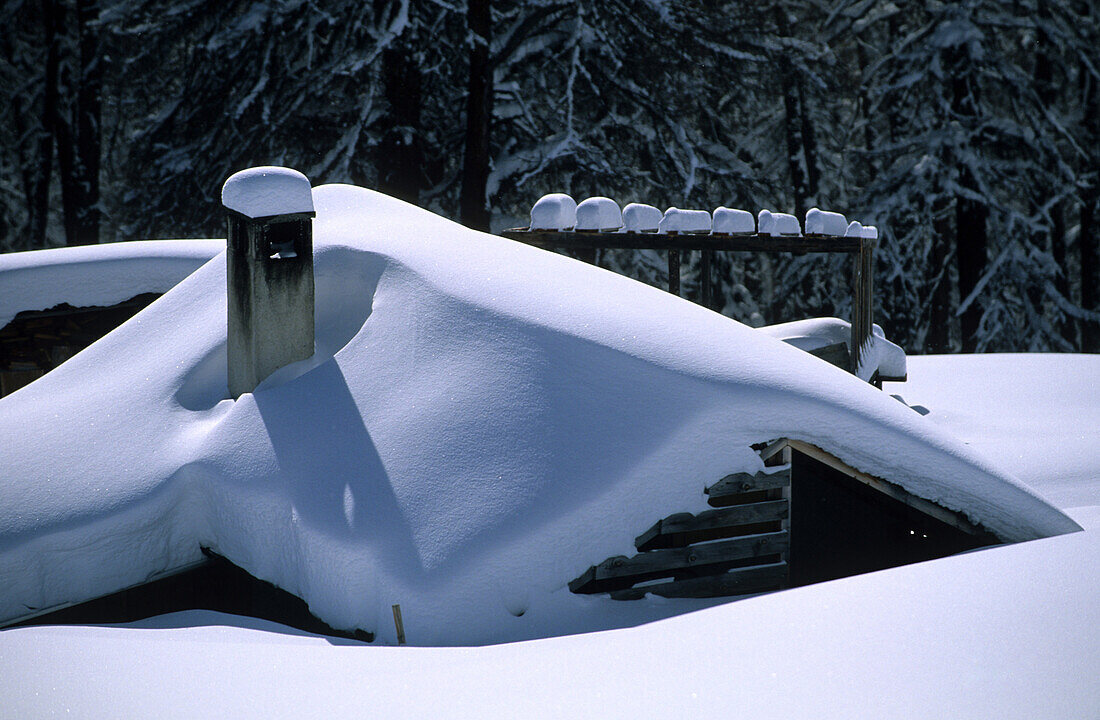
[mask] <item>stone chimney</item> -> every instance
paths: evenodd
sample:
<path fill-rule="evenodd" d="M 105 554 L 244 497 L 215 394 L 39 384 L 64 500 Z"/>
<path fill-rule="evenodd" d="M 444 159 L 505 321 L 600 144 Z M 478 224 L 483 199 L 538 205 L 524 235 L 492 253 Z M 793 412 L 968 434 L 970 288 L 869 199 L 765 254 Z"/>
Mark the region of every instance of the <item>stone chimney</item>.
<path fill-rule="evenodd" d="M 255 167 L 233 174 L 222 187 L 222 203 L 227 212 L 228 356 L 228 387 L 233 399 L 250 392 L 272 372 L 290 363 L 311 357 L 314 352 L 314 288 L 312 234 L 312 219 L 315 215 L 309 180 L 300 172 L 284 167 Z"/>

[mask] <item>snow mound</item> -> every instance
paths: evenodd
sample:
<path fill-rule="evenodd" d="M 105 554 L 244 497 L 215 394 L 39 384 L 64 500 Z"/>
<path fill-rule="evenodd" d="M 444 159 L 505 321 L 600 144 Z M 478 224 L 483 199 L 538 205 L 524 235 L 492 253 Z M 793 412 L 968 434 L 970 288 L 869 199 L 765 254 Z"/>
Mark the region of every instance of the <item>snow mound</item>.
<path fill-rule="evenodd" d="M 786 235 L 796 236 L 801 234 L 801 228 L 797 219 L 793 215 L 782 213 L 773 213 L 765 208 L 758 212 L 757 226 L 759 235 L 781 236 Z"/>
<path fill-rule="evenodd" d="M 476 232 L 370 190 L 336 185 L 314 188 L 317 351 L 308 368 L 232 401 L 225 396 L 226 279 L 223 253 L 130 320 L 46 376 L 0 401 L 0 618 L 105 594 L 198 559 L 206 546 L 248 571 L 305 599 L 313 613 L 335 627 L 377 633 L 377 642 L 395 643 L 391 605 L 400 603 L 410 643 L 481 644 L 634 624 L 722 602 L 697 600 L 619 602 L 570 594 L 565 585 L 592 564 L 615 554 L 633 554 L 633 537 L 664 515 L 706 509 L 701 487 L 729 473 L 763 469 L 752 444 L 784 436 L 814 443 L 850 465 L 966 515 L 1011 541 L 1075 531 L 1076 523 L 919 414 L 856 378 L 769 336 L 658 290 L 566 257 Z"/>
<path fill-rule="evenodd" d="M 806 212 L 805 221 L 805 230 L 807 234 L 820 234 L 834 236 L 844 236 L 848 223 L 844 215 L 833 212 L 823 211 L 817 208 L 812 208 Z"/>
<path fill-rule="evenodd" d="M 858 221 L 852 221 L 847 227 L 844 233 L 843 233 L 845 237 L 862 237 L 863 225 Z"/>
<path fill-rule="evenodd" d="M 622 213 L 624 230 L 631 232 L 654 232 L 658 230 L 663 214 L 658 208 L 650 205 L 635 203 L 630 203 L 624 207 Z"/>
<path fill-rule="evenodd" d="M 816 350 L 832 344 L 845 343 L 850 353 L 851 329 L 850 323 L 839 318 L 815 318 L 761 327 L 757 330 L 805 351 Z M 881 327 L 874 323 L 869 344 L 864 350 L 857 375 L 865 381 L 870 380 L 877 370 L 884 377 L 906 377 L 906 355 L 902 348 L 886 339 Z"/>
<path fill-rule="evenodd" d="M 226 180 L 221 193 L 222 204 L 229 209 L 251 218 L 261 218 L 287 214 L 314 213 L 314 208 L 310 183 L 306 176 L 296 170 L 274 166 L 263 166 L 250 168 L 236 173 Z"/>
<path fill-rule="evenodd" d="M 0 328 L 10 322 L 19 312 L 45 310 L 64 303 L 77 307 L 110 306 L 144 293 L 164 293 L 225 249 L 225 240 L 152 240 L 89 246 L 68 247 L 0 255 Z"/>
<path fill-rule="evenodd" d="M 576 206 L 576 229 L 592 231 L 597 230 L 601 231 L 616 230 L 622 227 L 622 214 L 619 207 L 615 201 L 605 197 L 590 197 Z"/>
<path fill-rule="evenodd" d="M 738 234 L 755 232 L 756 227 L 753 215 L 749 211 L 719 207 L 713 212 L 713 232 L 718 233 Z"/>
<path fill-rule="evenodd" d="M 793 236 L 801 235 L 801 227 L 797 218 L 793 215 L 782 213 L 776 213 L 772 215 L 773 224 L 770 233 L 773 237 L 782 235 Z"/>
<path fill-rule="evenodd" d="M 873 240 L 878 238 L 878 229 L 874 226 L 863 226 L 861 230 L 861 237 L 865 239 L 871 239 Z"/>
<path fill-rule="evenodd" d="M 659 224 L 659 232 L 666 233 L 672 232 L 685 233 L 706 233 L 711 231 L 711 221 L 710 212 L 703 210 L 693 210 L 670 207 L 664 214 Z"/>
<path fill-rule="evenodd" d="M 543 196 L 536 202 L 531 211 L 530 226 L 531 230 L 568 230 L 573 228 L 576 223 L 577 204 L 569 195 L 561 193 L 554 193 Z"/>

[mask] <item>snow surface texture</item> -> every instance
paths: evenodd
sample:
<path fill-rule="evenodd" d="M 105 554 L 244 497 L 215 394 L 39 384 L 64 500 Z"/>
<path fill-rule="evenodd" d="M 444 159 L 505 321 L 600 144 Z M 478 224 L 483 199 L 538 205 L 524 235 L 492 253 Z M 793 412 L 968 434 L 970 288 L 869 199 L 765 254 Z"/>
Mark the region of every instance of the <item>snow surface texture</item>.
<path fill-rule="evenodd" d="M 878 229 L 874 226 L 863 226 L 861 230 L 861 236 L 866 239 L 878 239 Z"/>
<path fill-rule="evenodd" d="M 361 716 L 365 707 L 379 717 L 645 718 L 650 717 L 728 718 L 732 716 L 762 719 L 823 718 L 1026 720 L 1045 718 L 1092 720 L 1100 704 L 1100 546 L 1100 525 L 1083 532 L 955 556 L 734 602 L 634 628 L 478 648 L 387 648 L 317 637 L 263 621 L 207 612 L 179 613 L 120 627 L 38 627 L 0 631 L 0 692 L 9 718 L 33 718 L 60 715 L 85 718 L 148 717 L 320 718 Z"/>
<path fill-rule="evenodd" d="M 200 611 L 175 613 L 120 627 L 38 627 L 0 631 L 0 716 L 22 718 L 67 714 L 78 717 L 325 717 L 357 715 L 366 704 L 388 717 L 637 717 L 657 716 L 728 717 L 730 706 L 755 718 L 874 716 L 883 718 L 945 717 L 990 718 L 1095 718 L 1100 691 L 1100 519 L 1100 449 L 1093 429 L 1100 423 L 1099 357 L 1046 355 L 911 357 L 915 382 L 887 385 L 931 404 L 913 408 L 990 453 L 1071 512 L 1085 532 L 966 554 L 745 600 L 633 628 L 474 649 L 364 647 L 354 641 L 319 637 L 261 620 Z M 714 657 L 723 659 L 724 676 L 714 681 Z"/>
<path fill-rule="evenodd" d="M 761 327 L 759 331 L 806 351 L 818 349 L 829 345 L 844 342 L 850 353 L 851 327 L 849 322 L 836 318 L 816 318 Z M 906 355 L 902 348 L 886 339 L 880 326 L 873 324 L 870 343 L 863 353 L 857 375 L 868 382 L 876 371 L 887 377 L 904 377 L 906 373 Z"/>
<path fill-rule="evenodd" d="M 756 227 L 753 215 L 749 211 L 719 207 L 713 212 L 713 233 L 739 234 L 755 232 Z"/>
<path fill-rule="evenodd" d="M 820 234 L 834 236 L 844 236 L 848 227 L 848 223 L 844 215 L 833 212 L 823 211 L 817 208 L 812 208 L 806 212 L 805 223 L 805 230 L 807 234 Z"/>
<path fill-rule="evenodd" d="M 77 307 L 113 305 L 143 293 L 164 293 L 225 249 L 225 240 L 154 240 L 90 246 L 68 247 L 0 255 L 0 328 L 9 323 L 19 312 L 45 310 L 64 303 Z"/>
<path fill-rule="evenodd" d="M 251 218 L 260 218 L 287 214 L 314 213 L 314 208 L 310 183 L 303 173 L 284 167 L 265 166 L 251 168 L 238 172 L 227 179 L 222 188 L 222 205 Z"/>
<path fill-rule="evenodd" d="M 636 203 L 630 203 L 622 210 L 624 231 L 633 232 L 656 232 L 663 216 L 662 212 L 654 206 Z"/>
<path fill-rule="evenodd" d="M 1077 530 L 1076 523 L 923 416 L 858 379 L 767 335 L 650 287 L 566 257 L 470 230 L 387 196 L 347 185 L 314 189 L 318 351 L 312 359 L 283 369 L 237 401 L 225 400 L 225 256 L 208 263 L 138 315 L 48 375 L 0 400 L 0 616 L 7 617 L 116 590 L 200 558 L 201 545 L 306 600 L 316 615 L 337 628 L 367 630 L 385 645 L 396 642 L 390 606 L 400 602 L 410 643 L 429 645 L 480 644 L 631 625 L 720 602 L 652 599 L 629 603 L 569 594 L 565 584 L 595 562 L 633 551 L 633 538 L 661 516 L 706 509 L 702 486 L 731 472 L 763 469 L 750 444 L 783 436 L 815 443 L 848 463 L 966 515 L 1013 541 Z"/>
<path fill-rule="evenodd" d="M 543 196 L 536 202 L 531 211 L 530 228 L 534 230 L 568 230 L 573 228 L 576 223 L 577 204 L 571 196 L 561 193 L 554 193 Z"/>
<path fill-rule="evenodd" d="M 576 208 L 576 230 L 599 231 L 617 230 L 622 227 L 622 213 L 615 201 L 605 197 L 590 197 L 578 204 Z"/>
<path fill-rule="evenodd" d="M 681 233 L 708 233 L 711 229 L 711 221 L 710 212 L 703 210 L 691 210 L 672 207 L 666 210 L 659 224 L 659 232 L 664 233 L 674 232 Z"/>
<path fill-rule="evenodd" d="M 909 382 L 884 384 L 884 389 L 926 415 L 927 419 L 993 460 L 1004 471 L 1017 476 L 1063 510 L 1100 505 L 1100 389 L 1100 356 L 1094 355 L 1046 354 L 985 354 L 969 356 L 910 356 Z"/>

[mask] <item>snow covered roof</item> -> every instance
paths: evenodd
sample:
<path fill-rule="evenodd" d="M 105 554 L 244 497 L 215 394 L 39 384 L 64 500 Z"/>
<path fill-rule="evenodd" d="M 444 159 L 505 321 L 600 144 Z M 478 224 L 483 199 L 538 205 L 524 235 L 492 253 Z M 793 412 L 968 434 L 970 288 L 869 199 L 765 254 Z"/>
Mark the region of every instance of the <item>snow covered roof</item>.
<path fill-rule="evenodd" d="M 336 628 L 361 628 L 393 643 L 390 605 L 401 603 L 407 625 L 422 644 L 476 644 L 627 625 L 707 605 L 704 601 L 601 603 L 569 594 L 564 585 L 594 561 L 630 550 L 636 530 L 659 516 L 702 506 L 701 486 L 731 472 L 763 468 L 751 444 L 784 436 L 814 443 L 848 464 L 965 515 L 1009 541 L 1076 531 L 1078 525 L 1026 487 L 916 412 L 875 388 L 778 340 L 668 294 L 583 263 L 468 229 L 386 196 L 346 185 L 314 188 L 317 355 L 280 371 L 235 402 L 225 398 L 225 256 L 208 263 L 134 318 L 42 379 L 0 400 L 0 437 L 12 438 L 0 467 L 0 617 L 109 592 L 197 559 L 202 545 L 306 600 L 315 614 Z"/>
<path fill-rule="evenodd" d="M 1006 470 L 1028 477 L 1087 529 L 1083 532 L 946 558 L 749 599 L 630 628 L 478 648 L 392 648 L 314 636 L 261 620 L 200 611 L 176 613 L 121 627 L 30 627 L 0 631 L 0 693 L 13 717 L 40 717 L 54 714 L 177 717 L 211 714 L 274 717 L 353 715 L 367 703 L 391 715 L 567 717 L 591 714 L 625 717 L 691 712 L 693 717 L 728 717 L 731 706 L 755 718 L 850 717 L 853 710 L 878 717 L 911 718 L 914 708 L 935 717 L 1086 717 L 1100 691 L 1100 605 L 1093 600 L 1100 594 L 1100 453 L 1092 429 L 1100 422 L 1100 391 L 1092 381 L 1100 371 L 1097 356 L 1039 354 L 913 357 L 911 382 L 888 387 L 933 421 L 994 458 Z M 723 678 L 715 680 L 714 657 L 723 657 Z"/>
<path fill-rule="evenodd" d="M 92 306 L 110 306 L 146 292 L 163 293 L 225 249 L 225 240 L 156 240 L 60 248 L 16 253 L 0 254 L 0 328 L 11 321 L 19 312 L 43 310 L 65 303 L 75 307 Z"/>

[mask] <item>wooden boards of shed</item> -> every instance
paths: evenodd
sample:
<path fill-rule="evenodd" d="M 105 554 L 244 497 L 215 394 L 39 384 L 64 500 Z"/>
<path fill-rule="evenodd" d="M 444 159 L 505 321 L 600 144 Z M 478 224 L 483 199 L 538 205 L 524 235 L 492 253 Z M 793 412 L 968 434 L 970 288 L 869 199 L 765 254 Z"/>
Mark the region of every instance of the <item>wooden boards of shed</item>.
<path fill-rule="evenodd" d="M 613 599 L 639 599 L 649 593 L 666 597 L 724 597 L 776 590 L 786 585 L 789 533 L 785 526 L 789 511 L 789 501 L 785 489 L 790 483 L 789 470 L 752 474 L 737 473 L 723 478 L 706 489 L 710 504 L 719 508 L 697 514 L 679 513 L 663 518 L 636 538 L 635 545 L 640 552 L 633 557 L 615 556 L 593 566 L 569 583 L 570 591 L 586 594 L 609 593 Z"/>

